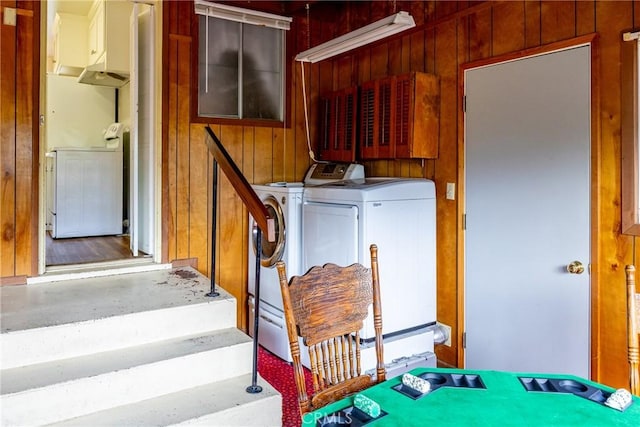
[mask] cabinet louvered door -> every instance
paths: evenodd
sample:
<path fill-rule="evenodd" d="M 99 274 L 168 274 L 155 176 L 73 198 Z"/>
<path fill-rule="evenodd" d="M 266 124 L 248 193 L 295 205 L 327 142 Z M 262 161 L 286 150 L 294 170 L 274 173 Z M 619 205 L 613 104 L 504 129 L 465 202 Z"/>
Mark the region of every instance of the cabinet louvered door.
<path fill-rule="evenodd" d="M 394 146 L 393 148 L 394 130 L 393 124 L 395 114 L 393 102 L 395 91 L 395 77 L 382 79 L 377 82 L 377 92 L 378 98 L 375 107 L 378 109 L 376 114 L 378 123 L 377 127 L 379 130 L 377 136 L 375 151 L 375 157 L 379 159 L 394 157 Z"/>
<path fill-rule="evenodd" d="M 360 130 L 360 154 L 363 159 L 374 159 L 393 158 L 394 154 L 393 142 L 394 124 L 394 106 L 393 102 L 395 90 L 394 84 L 395 76 L 368 82 L 362 85 L 360 99 L 361 103 Z"/>
<path fill-rule="evenodd" d="M 320 157 L 324 160 L 351 162 L 355 161 L 357 107 L 356 103 L 357 97 L 357 87 L 353 87 L 330 93 L 323 98 L 321 105 L 321 126 Z"/>
<path fill-rule="evenodd" d="M 336 153 L 336 158 L 341 161 L 351 162 L 355 161 L 356 129 L 357 111 L 356 107 L 357 93 L 357 87 L 353 87 L 342 90 L 337 98 L 337 105 L 336 117 L 337 121 L 336 132 L 336 142 L 334 146 Z"/>
<path fill-rule="evenodd" d="M 320 138 L 318 146 L 320 158 L 324 159 L 330 149 L 331 131 L 331 123 L 335 121 L 332 118 L 332 97 L 328 96 L 323 96 L 320 101 Z"/>
<path fill-rule="evenodd" d="M 375 117 L 376 94 L 376 81 L 371 81 L 362 84 L 360 95 L 360 156 L 365 159 L 368 158 L 375 158 L 376 152 L 375 140 L 377 140 L 376 115 Z"/>

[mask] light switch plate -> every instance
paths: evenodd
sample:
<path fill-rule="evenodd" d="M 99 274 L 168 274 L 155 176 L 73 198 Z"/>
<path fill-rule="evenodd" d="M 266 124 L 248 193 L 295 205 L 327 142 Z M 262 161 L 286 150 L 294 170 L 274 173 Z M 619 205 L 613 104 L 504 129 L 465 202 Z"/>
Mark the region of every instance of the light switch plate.
<path fill-rule="evenodd" d="M 455 200 L 455 183 L 447 183 L 446 186 L 446 199 L 449 200 Z"/>
<path fill-rule="evenodd" d="M 9 26 L 16 26 L 17 20 L 17 10 L 14 8 L 5 7 L 3 11 L 3 24 Z"/>

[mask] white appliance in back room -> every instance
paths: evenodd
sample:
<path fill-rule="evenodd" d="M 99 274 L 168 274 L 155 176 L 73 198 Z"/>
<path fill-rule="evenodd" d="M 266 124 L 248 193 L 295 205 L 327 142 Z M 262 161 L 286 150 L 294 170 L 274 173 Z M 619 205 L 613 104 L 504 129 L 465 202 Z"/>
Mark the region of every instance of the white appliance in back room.
<path fill-rule="evenodd" d="M 394 376 L 418 366 L 435 366 L 434 333 L 437 329 L 436 322 L 436 210 L 435 187 L 433 181 L 422 179 L 398 178 L 369 178 L 360 180 L 339 182 L 306 188 L 303 197 L 302 270 L 329 262 L 345 266 L 357 262 L 370 267 L 369 245 L 376 244 L 378 248 L 385 363 L 388 376 Z M 373 320 L 370 314 L 360 335 L 364 348 L 362 355 L 363 370 L 368 371 L 376 368 Z"/>
<path fill-rule="evenodd" d="M 47 158 L 51 160 L 48 206 L 52 238 L 80 237 L 122 234 L 122 208 L 123 174 L 122 125 L 114 122 L 105 132 L 104 139 L 100 144 L 90 148 L 62 147 L 47 153 Z"/>
<path fill-rule="evenodd" d="M 276 242 L 269 242 L 263 233 L 260 273 L 260 307 L 258 341 L 263 347 L 286 361 L 292 361 L 284 316 L 282 300 L 278 276 L 275 263 L 282 259 L 285 263 L 288 277 L 304 273 L 301 269 L 302 242 L 302 206 L 303 194 L 307 186 L 350 179 L 364 178 L 363 165 L 340 163 L 316 163 L 308 170 L 304 182 L 281 182 L 252 186 L 255 192 L 265 205 L 270 214 L 275 220 Z M 256 246 L 257 226 L 249 215 L 248 273 L 249 333 L 253 335 L 257 244 Z"/>

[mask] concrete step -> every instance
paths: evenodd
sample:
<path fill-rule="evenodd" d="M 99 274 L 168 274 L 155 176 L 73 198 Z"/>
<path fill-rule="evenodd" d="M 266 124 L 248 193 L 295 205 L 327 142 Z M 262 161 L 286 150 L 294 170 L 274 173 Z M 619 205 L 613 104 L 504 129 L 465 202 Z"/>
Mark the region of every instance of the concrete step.
<path fill-rule="evenodd" d="M 221 296 L 210 298 L 206 296 L 210 286 L 208 279 L 192 268 L 185 267 L 168 270 L 126 274 L 88 279 L 71 280 L 63 282 L 10 287 L 0 287 L 2 310 L 0 342 L 0 365 L 6 369 L 70 358 L 199 333 L 236 326 L 236 300 L 223 289 L 217 288 Z"/>
<path fill-rule="evenodd" d="M 1 308 L 0 313 L 0 426 L 46 425 L 119 426 L 183 425 L 280 426 L 282 414 L 281 397 L 269 384 L 261 380 L 262 393 L 250 394 L 244 390 L 251 384 L 252 344 L 251 338 L 236 328 L 236 299 L 222 288 L 216 288 L 220 295 L 213 298 L 205 296 L 210 290 L 209 280 L 191 267 L 176 268 L 33 284 L 11 287 L 0 287 Z"/>
<path fill-rule="evenodd" d="M 213 426 L 270 426 L 282 426 L 282 403 L 280 394 L 258 375 L 257 384 L 263 388 L 261 393 L 251 394 L 246 392 L 247 386 L 251 385 L 251 374 L 240 376 L 148 400 L 103 411 L 53 424 L 56 427 L 82 427 L 93 426 L 97 427 L 156 426 L 188 425 Z"/>
<path fill-rule="evenodd" d="M 113 351 L 5 370 L 0 373 L 2 418 L 2 425 L 42 425 L 168 394 L 250 373 L 252 365 L 252 340 L 236 327 L 204 334 L 194 335 Z"/>

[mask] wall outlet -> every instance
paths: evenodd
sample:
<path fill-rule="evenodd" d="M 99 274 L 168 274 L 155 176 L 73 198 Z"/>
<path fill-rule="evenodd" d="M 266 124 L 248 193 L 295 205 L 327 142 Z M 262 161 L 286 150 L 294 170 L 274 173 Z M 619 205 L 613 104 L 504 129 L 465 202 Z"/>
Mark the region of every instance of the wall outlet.
<path fill-rule="evenodd" d="M 446 346 L 451 347 L 451 326 L 438 322 L 437 321 L 437 325 L 444 330 L 446 335 L 446 339 L 444 343 L 441 344 Z"/>

